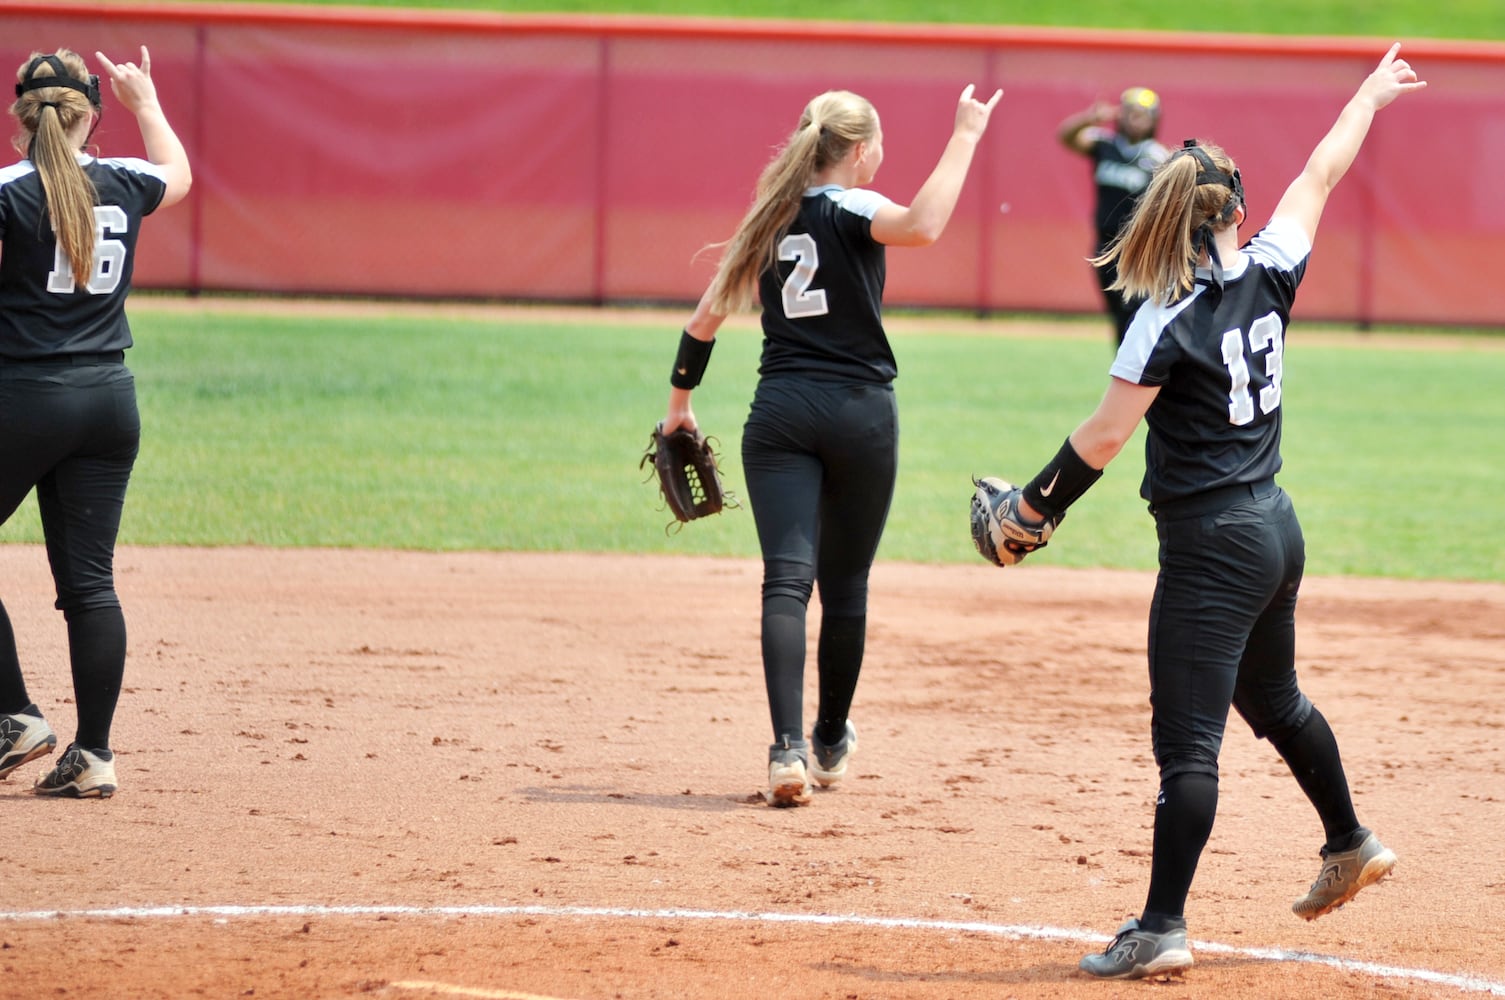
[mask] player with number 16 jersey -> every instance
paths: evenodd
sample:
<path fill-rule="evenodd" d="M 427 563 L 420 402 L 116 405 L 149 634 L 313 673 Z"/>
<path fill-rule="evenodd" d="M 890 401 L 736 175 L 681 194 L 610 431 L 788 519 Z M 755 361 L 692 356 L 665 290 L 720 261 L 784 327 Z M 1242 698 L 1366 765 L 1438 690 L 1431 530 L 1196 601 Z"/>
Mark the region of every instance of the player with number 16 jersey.
<path fill-rule="evenodd" d="M 99 197 L 94 214 L 97 236 L 92 273 L 80 282 L 50 228 L 26 225 L 48 212 L 41 177 L 30 159 L 0 170 L 0 240 L 5 250 L 0 259 L 0 363 L 33 360 L 52 356 L 121 351 L 133 346 L 123 304 L 129 290 L 141 220 L 160 205 L 166 187 L 160 168 L 145 160 L 133 158 L 100 159 L 80 153 L 77 161 Z"/>
<path fill-rule="evenodd" d="M 59 609 L 66 620 L 77 732 L 52 769 L 32 785 L 37 795 L 109 798 L 118 788 L 111 729 L 126 664 L 126 625 L 114 584 L 113 559 L 127 488 L 138 452 L 141 429 L 133 375 L 123 361 L 132 339 L 124 310 L 142 218 L 185 197 L 192 180 L 186 153 L 161 109 L 150 73 L 150 53 L 142 46 L 140 63 L 115 63 L 96 52 L 116 99 L 137 121 L 147 158 L 101 159 L 87 151 L 103 110 L 99 79 L 74 51 L 35 52 L 18 70 L 11 114 L 20 128 L 14 144 L 24 159 L 0 170 L 0 524 L 7 520 L 34 488 Z M 58 737 L 27 690 L 10 621 L 0 603 L 0 778 L 55 749 Z"/>

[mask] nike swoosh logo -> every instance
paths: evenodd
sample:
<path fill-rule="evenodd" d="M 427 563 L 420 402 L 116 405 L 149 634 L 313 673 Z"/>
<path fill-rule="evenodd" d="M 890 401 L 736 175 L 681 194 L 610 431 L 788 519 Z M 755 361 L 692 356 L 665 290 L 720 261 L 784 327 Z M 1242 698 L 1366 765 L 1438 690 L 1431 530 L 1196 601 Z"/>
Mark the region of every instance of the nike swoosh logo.
<path fill-rule="evenodd" d="M 1053 477 L 1048 486 L 1041 489 L 1039 494 L 1043 497 L 1048 497 L 1050 496 L 1059 477 L 1059 469 Z"/>
<path fill-rule="evenodd" d="M 681 375 L 687 375 L 687 368 L 683 367 L 677 368 L 677 373 Z"/>

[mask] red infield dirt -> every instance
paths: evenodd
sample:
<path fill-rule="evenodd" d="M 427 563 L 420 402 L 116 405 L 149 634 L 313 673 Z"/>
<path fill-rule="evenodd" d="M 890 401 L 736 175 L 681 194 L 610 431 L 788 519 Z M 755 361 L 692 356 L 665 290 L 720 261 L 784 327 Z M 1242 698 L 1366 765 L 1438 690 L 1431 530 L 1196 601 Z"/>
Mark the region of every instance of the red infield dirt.
<path fill-rule="evenodd" d="M 874 574 L 868 659 L 853 714 L 862 738 L 847 782 L 796 811 L 762 805 L 768 724 L 757 648 L 758 565 L 744 560 L 580 555 L 124 548 L 117 563 L 132 645 L 115 735 L 121 791 L 109 801 L 50 801 L 28 793 L 46 758 L 1 781 L 0 997 L 169 998 L 851 998 L 1423 998 L 1505 994 L 1505 852 L 1498 834 L 1505 787 L 1505 585 L 1309 579 L 1301 606 L 1299 648 L 1305 686 L 1337 730 L 1361 815 L 1401 858 L 1393 877 L 1311 925 L 1289 912 L 1319 869 L 1320 826 L 1279 759 L 1234 719 L 1226 745 L 1220 814 L 1188 907 L 1195 967 L 1171 982 L 1100 983 L 1083 977 L 1075 963 L 1144 902 L 1156 781 L 1149 755 L 1143 630 L 1153 577 L 1146 573 L 879 564 Z M 74 722 L 63 629 L 40 546 L 0 545 L 0 576 L 34 697 L 66 741 Z"/>

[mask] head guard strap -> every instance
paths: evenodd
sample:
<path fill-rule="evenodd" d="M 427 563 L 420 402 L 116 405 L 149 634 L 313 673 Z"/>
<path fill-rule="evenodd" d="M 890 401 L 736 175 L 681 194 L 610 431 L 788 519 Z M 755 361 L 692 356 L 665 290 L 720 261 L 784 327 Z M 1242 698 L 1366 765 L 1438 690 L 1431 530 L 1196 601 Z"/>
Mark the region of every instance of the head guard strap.
<path fill-rule="evenodd" d="M 27 67 L 23 80 L 15 85 L 15 93 L 18 98 L 28 91 L 56 87 L 63 87 L 83 93 L 96 110 L 101 107 L 99 80 L 97 75 L 91 75 L 87 82 L 77 80 L 69 74 L 61 59 L 54 55 L 43 55 L 33 59 Z M 54 75 L 49 77 L 38 77 L 34 75 L 37 68 L 44 63 L 48 65 L 54 70 Z"/>
<path fill-rule="evenodd" d="M 1199 170 L 1196 179 L 1196 185 L 1216 184 L 1226 187 L 1231 191 L 1232 197 L 1218 218 L 1223 221 L 1231 219 L 1233 211 L 1245 204 L 1240 174 L 1236 167 L 1231 175 L 1218 169 L 1211 157 L 1199 145 L 1195 138 L 1184 139 L 1183 148 L 1174 155 L 1190 155 L 1198 162 Z M 1202 250 L 1206 249 L 1210 261 L 1213 280 L 1220 292 L 1224 286 L 1224 274 L 1213 231 L 1213 218 L 1208 218 L 1193 233 L 1193 252 L 1199 256 Z"/>

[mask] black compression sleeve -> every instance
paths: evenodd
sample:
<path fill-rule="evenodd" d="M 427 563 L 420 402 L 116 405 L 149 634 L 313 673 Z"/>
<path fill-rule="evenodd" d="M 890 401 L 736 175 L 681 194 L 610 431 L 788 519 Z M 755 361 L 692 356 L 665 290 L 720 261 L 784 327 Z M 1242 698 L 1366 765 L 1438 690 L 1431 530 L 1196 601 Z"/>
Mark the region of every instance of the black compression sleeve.
<path fill-rule="evenodd" d="M 1083 495 L 1103 474 L 1101 470 L 1091 468 L 1077 453 L 1068 438 L 1056 455 L 1023 490 L 1023 498 L 1032 507 L 1052 521 L 1058 521 L 1068 507 Z"/>
<path fill-rule="evenodd" d="M 693 337 L 687 331 L 683 331 L 670 381 L 673 387 L 683 389 L 694 389 L 699 385 L 708 363 L 715 341 L 704 341 Z"/>

